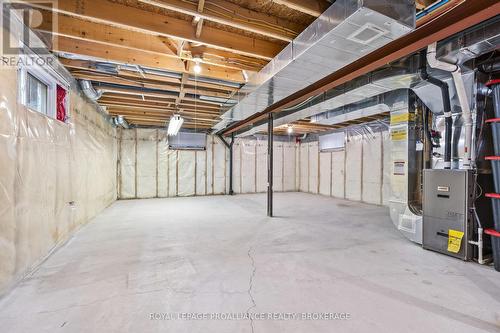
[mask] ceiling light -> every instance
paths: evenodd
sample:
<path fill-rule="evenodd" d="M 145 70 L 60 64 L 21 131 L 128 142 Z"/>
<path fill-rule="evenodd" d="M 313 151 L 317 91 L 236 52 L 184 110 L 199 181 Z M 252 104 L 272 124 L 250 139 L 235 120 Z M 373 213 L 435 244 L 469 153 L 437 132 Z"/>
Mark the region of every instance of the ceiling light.
<path fill-rule="evenodd" d="M 287 128 L 287 132 L 288 134 L 292 134 L 293 132 L 293 126 L 292 125 L 288 125 Z"/>
<path fill-rule="evenodd" d="M 184 121 L 184 120 L 180 115 L 176 114 L 174 114 L 170 119 L 168 127 L 168 133 L 167 131 L 168 136 L 173 136 L 177 135 Z"/>
<path fill-rule="evenodd" d="M 201 60 L 200 58 L 194 58 L 195 66 L 193 68 L 195 74 L 197 74 L 201 73 L 202 69 L 200 64 Z"/>

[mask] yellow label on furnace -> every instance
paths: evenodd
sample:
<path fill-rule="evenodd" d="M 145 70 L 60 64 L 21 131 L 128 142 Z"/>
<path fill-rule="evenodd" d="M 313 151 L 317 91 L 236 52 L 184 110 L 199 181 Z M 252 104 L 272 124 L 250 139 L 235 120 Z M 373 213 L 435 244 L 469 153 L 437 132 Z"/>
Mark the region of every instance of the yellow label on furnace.
<path fill-rule="evenodd" d="M 392 125 L 404 123 L 415 120 L 415 115 L 411 113 L 403 113 L 401 114 L 391 114 L 390 119 L 390 124 Z"/>
<path fill-rule="evenodd" d="M 399 141 L 406 140 L 407 136 L 407 130 L 405 129 L 392 129 L 391 132 L 391 140 L 394 141 Z"/>
<path fill-rule="evenodd" d="M 464 235 L 464 232 L 459 231 L 450 229 L 448 235 L 449 236 L 448 241 L 448 251 L 453 253 L 457 253 L 460 251 L 462 239 Z"/>

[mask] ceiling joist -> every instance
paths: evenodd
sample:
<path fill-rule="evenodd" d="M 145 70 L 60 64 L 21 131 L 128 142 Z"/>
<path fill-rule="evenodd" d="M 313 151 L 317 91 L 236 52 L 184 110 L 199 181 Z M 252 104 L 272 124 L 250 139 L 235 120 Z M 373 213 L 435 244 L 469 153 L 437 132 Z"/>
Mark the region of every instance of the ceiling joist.
<path fill-rule="evenodd" d="M 171 84 L 180 85 L 180 79 L 175 78 L 162 75 L 147 73 L 139 73 L 135 71 L 122 68 L 118 68 L 116 75 L 127 80 L 148 80 L 148 82 L 154 82 L 160 84 Z M 112 73 L 106 72 L 98 68 L 94 62 L 83 60 L 68 59 L 64 58 L 59 58 L 60 62 L 73 73 L 76 73 L 88 75 L 113 75 Z M 191 87 L 204 88 L 219 92 L 234 92 L 239 89 L 236 87 L 229 86 L 216 83 L 212 83 L 195 80 L 190 76 L 189 84 Z"/>
<path fill-rule="evenodd" d="M 316 17 L 319 17 L 330 5 L 330 3 L 324 0 L 273 0 L 273 2 L 278 4 L 283 5 L 297 11 Z"/>
<path fill-rule="evenodd" d="M 228 1 L 222 0 L 204 2 L 206 1 L 200 1 L 196 4 L 178 0 L 138 0 L 144 3 L 169 10 L 178 12 L 198 18 L 196 36 L 199 38 L 201 34 L 198 34 L 199 28 L 203 23 L 203 20 L 211 21 L 217 23 L 257 34 L 287 42 L 292 41 L 299 33 L 303 28 L 291 22 L 240 7 Z"/>
<path fill-rule="evenodd" d="M 48 12 L 44 11 L 44 19 L 41 25 L 35 28 L 37 31 L 50 33 L 54 38 L 53 43 L 56 47 L 58 40 L 54 37 L 66 37 L 74 39 L 97 43 L 106 46 L 112 46 L 121 47 L 139 52 L 145 52 L 158 55 L 170 57 L 176 60 L 179 67 L 183 66 L 183 61 L 193 61 L 193 57 L 190 52 L 173 52 L 171 42 L 168 37 L 154 35 L 136 31 L 132 31 L 99 23 L 84 20 L 77 18 L 64 15 L 59 15 L 56 17 L 57 27 L 53 32 L 52 23 L 52 16 Z M 263 63 L 256 59 L 248 61 L 248 57 L 240 57 L 234 54 L 228 59 L 222 56 L 217 56 L 221 52 L 207 48 L 203 53 L 207 53 L 206 57 L 202 54 L 199 58 L 201 61 L 201 66 L 210 65 L 238 70 L 258 71 L 263 67 Z M 216 56 L 210 56 L 211 51 Z"/>
<path fill-rule="evenodd" d="M 106 45 L 106 48 L 101 44 L 85 40 L 79 40 L 67 37 L 59 37 L 56 44 L 53 47 L 53 51 L 68 53 L 89 57 L 103 61 L 108 61 L 161 69 L 183 73 L 188 71 L 184 66 L 184 64 L 176 59 L 166 55 L 154 54 L 149 54 L 145 52 L 140 52 L 126 48 L 115 46 Z M 208 65 L 203 65 L 203 76 L 228 81 L 239 83 L 244 83 L 244 78 L 240 70 L 231 69 Z M 195 75 L 194 71 L 191 70 L 189 74 Z"/>
<path fill-rule="evenodd" d="M 197 43 L 245 55 L 270 60 L 286 45 L 278 43 L 246 36 L 240 34 L 206 26 L 203 35 L 197 39 L 190 22 L 164 15 L 120 4 L 99 0 L 69 0 L 58 2 L 58 6 L 53 8 L 56 12 L 84 19 L 128 29 Z M 34 7 L 45 9 L 52 9 L 41 3 L 32 3 Z"/>

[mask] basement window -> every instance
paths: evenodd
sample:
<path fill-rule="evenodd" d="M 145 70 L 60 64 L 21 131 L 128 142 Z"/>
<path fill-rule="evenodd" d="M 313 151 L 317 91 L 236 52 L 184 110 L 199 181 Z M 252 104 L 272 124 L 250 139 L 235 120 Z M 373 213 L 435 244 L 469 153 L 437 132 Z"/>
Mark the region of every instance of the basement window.
<path fill-rule="evenodd" d="M 42 113 L 47 115 L 48 106 L 47 104 L 48 100 L 47 99 L 49 87 L 35 76 L 28 72 L 27 74 L 26 91 L 26 106 L 32 110 Z"/>
<path fill-rule="evenodd" d="M 39 66 L 31 63 L 28 65 L 24 65 L 19 68 L 19 97 L 21 104 L 31 110 L 45 115 L 45 116 L 65 122 L 67 118 L 68 104 L 68 84 L 57 75 L 51 68 Z"/>

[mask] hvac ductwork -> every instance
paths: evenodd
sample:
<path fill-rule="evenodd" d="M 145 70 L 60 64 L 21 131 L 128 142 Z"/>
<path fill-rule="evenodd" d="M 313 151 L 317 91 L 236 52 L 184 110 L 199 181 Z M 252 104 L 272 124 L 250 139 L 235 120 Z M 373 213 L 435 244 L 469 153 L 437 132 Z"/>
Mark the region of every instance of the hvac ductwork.
<path fill-rule="evenodd" d="M 262 111 L 270 105 L 298 91 L 332 73 L 363 56 L 411 31 L 415 25 L 415 8 L 414 1 L 402 0 L 338 0 L 258 73 L 250 77 L 248 83 L 239 91 L 237 98 L 240 102 L 222 116 L 223 121 L 214 127 L 220 130 L 230 122 L 244 119 L 253 114 Z"/>
<path fill-rule="evenodd" d="M 129 129 L 129 125 L 127 121 L 125 120 L 123 116 L 119 115 L 113 118 L 113 122 L 115 126 L 121 127 L 125 129 Z"/>
<path fill-rule="evenodd" d="M 102 95 L 103 91 L 96 91 L 93 86 L 91 82 L 87 80 L 80 80 L 80 86 L 83 92 L 89 99 L 93 101 L 97 101 Z"/>

